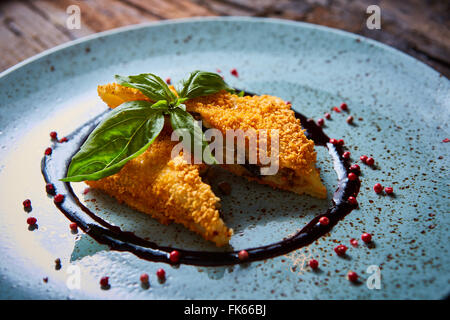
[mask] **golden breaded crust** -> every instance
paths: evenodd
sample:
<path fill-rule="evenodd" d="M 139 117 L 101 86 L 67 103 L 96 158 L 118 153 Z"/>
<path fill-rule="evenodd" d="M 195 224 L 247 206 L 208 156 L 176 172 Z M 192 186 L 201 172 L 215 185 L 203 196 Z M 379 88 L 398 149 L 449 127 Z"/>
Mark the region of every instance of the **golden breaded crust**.
<path fill-rule="evenodd" d="M 102 85 L 97 87 L 97 91 L 102 100 L 111 108 L 114 108 L 125 102 L 130 101 L 143 100 L 150 101 L 150 99 L 138 90 L 133 88 L 125 87 L 115 83 L 109 83 L 111 84 Z"/>
<path fill-rule="evenodd" d="M 196 112 L 202 116 L 202 120 L 225 134 L 227 129 L 231 129 L 235 130 L 240 129 L 245 131 L 251 129 L 275 129 L 279 130 L 279 161 L 280 168 L 289 168 L 295 171 L 298 176 L 309 175 L 314 168 L 316 160 L 316 153 L 314 150 L 314 142 L 306 138 L 300 123 L 291 109 L 281 98 L 267 95 L 257 96 L 247 96 L 241 97 L 225 92 L 221 92 L 215 94 L 186 101 L 187 111 Z"/>
<path fill-rule="evenodd" d="M 131 207 L 151 215 L 162 223 L 166 224 L 173 221 L 182 224 L 189 229 L 200 234 L 207 240 L 213 241 L 218 247 L 228 243 L 233 231 L 226 227 L 217 210 L 220 199 L 215 196 L 210 186 L 202 182 L 199 173 L 200 165 L 188 165 L 181 155 L 171 159 L 171 152 L 176 142 L 170 141 L 170 131 L 166 128 L 158 137 L 148 150 L 138 157 L 128 162 L 117 174 L 95 181 L 85 182 L 92 187 L 103 190 L 114 197 L 120 202 L 125 202 Z"/>

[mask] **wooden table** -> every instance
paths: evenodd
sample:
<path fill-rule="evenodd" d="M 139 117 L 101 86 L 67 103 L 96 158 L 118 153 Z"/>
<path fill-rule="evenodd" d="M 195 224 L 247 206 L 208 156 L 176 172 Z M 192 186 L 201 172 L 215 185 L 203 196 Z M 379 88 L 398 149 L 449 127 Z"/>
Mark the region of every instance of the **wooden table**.
<path fill-rule="evenodd" d="M 249 16 L 282 18 L 329 26 L 359 34 L 383 42 L 417 58 L 435 69 L 448 78 L 450 74 L 450 0 L 425 0 L 397 1 L 363 0 L 357 1 L 343 0 L 164 0 L 24 0 L 20 1 L 0 1 L 0 50 L 1 54 L 0 72 L 25 59 L 53 46 L 94 33 L 127 25 L 159 20 L 198 16 Z M 377 4 L 381 9 L 381 30 L 369 30 L 366 26 L 366 21 L 369 16 L 365 11 L 370 4 Z M 78 5 L 81 11 L 81 29 L 68 29 L 65 24 L 68 16 L 66 12 L 67 7 L 74 4 Z"/>

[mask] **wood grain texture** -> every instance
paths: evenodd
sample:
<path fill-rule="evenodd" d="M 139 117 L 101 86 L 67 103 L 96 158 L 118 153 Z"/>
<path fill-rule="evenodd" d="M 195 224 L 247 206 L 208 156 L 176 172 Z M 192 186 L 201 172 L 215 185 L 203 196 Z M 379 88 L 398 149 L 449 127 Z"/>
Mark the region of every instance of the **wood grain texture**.
<path fill-rule="evenodd" d="M 31 56 L 56 45 L 94 33 L 127 25 L 153 21 L 197 16 L 232 15 L 244 16 L 273 17 L 301 21 L 333 27 L 362 35 L 390 45 L 421 60 L 446 76 L 450 78 L 450 1 L 430 0 L 391 1 L 380 0 L 245 0 L 21 0 L 0 2 L 0 72 Z M 369 30 L 366 26 L 367 6 L 377 4 L 381 9 L 381 30 Z M 71 30 L 66 27 L 67 7 L 74 4 L 80 6 L 82 28 Z"/>

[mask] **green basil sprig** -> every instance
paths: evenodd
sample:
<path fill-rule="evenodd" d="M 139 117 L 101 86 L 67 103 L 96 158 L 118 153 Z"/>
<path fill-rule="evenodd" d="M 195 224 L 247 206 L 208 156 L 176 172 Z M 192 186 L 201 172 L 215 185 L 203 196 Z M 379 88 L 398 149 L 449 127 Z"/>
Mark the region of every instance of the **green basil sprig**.
<path fill-rule="evenodd" d="M 208 95 L 224 90 L 234 92 L 223 80 L 221 76 L 210 72 L 194 71 L 187 80 L 182 83 L 178 98 L 161 78 L 153 74 L 143 74 L 125 77 L 116 75 L 116 80 L 121 85 L 138 89 L 155 103 L 144 101 L 134 101 L 126 102 L 111 111 L 107 116 L 93 131 L 77 153 L 72 158 L 66 177 L 60 180 L 67 182 L 76 182 L 88 180 L 97 180 L 117 173 L 127 162 L 143 153 L 155 140 L 163 128 L 165 116 L 169 116 L 172 129 L 186 130 L 190 136 L 190 143 L 182 141 L 184 147 L 194 155 L 195 148 L 201 148 L 204 161 L 210 164 L 217 163 L 210 151 L 201 129 L 193 117 L 186 110 L 185 101 L 196 97 Z"/>

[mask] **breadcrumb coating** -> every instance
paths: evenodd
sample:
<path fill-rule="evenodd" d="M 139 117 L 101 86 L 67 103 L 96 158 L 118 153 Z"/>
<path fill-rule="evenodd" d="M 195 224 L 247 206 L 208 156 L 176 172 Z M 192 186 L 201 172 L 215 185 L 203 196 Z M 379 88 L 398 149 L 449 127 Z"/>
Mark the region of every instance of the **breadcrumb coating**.
<path fill-rule="evenodd" d="M 293 110 L 280 98 L 268 95 L 254 96 L 246 96 L 242 97 L 226 92 L 221 92 L 215 94 L 190 100 L 185 103 L 188 111 L 199 113 L 208 127 L 218 128 L 225 136 L 226 130 L 231 129 L 235 130 L 240 129 L 246 131 L 250 129 L 266 129 L 271 130 L 275 129 L 279 131 L 279 164 L 280 168 L 289 168 L 295 171 L 296 175 L 301 176 L 306 176 L 310 175 L 312 170 L 315 170 L 316 154 L 314 150 L 314 142 L 306 137 L 299 121 L 295 116 Z"/>
<path fill-rule="evenodd" d="M 264 129 L 268 130 L 270 135 L 270 130 L 275 129 L 279 130 L 279 169 L 290 169 L 295 173 L 293 180 L 287 182 L 283 174 L 277 174 L 273 176 L 264 176 L 260 178 L 246 178 L 301 194 L 305 193 L 320 198 L 326 198 L 326 188 L 321 182 L 319 173 L 315 166 L 317 154 L 314 150 L 314 142 L 306 138 L 300 123 L 288 104 L 280 98 L 267 95 L 241 97 L 224 91 L 211 95 L 192 99 L 185 102 L 188 111 L 200 114 L 205 127 L 211 127 L 219 130 L 225 135 L 227 130 L 231 129 L 235 130 L 240 129 L 244 131 L 251 129 L 259 130 Z M 125 101 L 138 100 L 148 100 L 148 98 L 136 90 L 113 83 L 97 87 L 100 96 L 112 109 Z M 225 168 L 236 174 L 243 175 L 241 169 L 226 165 Z M 270 139 L 266 139 L 268 149 L 270 155 Z M 258 148 L 260 138 L 258 134 Z M 175 92 L 174 86 L 170 88 Z"/>
<path fill-rule="evenodd" d="M 203 165 L 188 165 L 181 154 L 171 160 L 171 152 L 176 142 L 170 140 L 170 128 L 165 128 L 148 150 L 138 157 L 128 162 L 117 174 L 95 181 L 85 181 L 89 186 L 100 189 L 114 197 L 120 202 L 124 202 L 133 208 L 151 215 L 165 225 L 172 222 L 181 223 L 187 228 L 202 235 L 205 239 L 214 242 L 218 247 L 229 243 L 233 230 L 226 227 L 217 210 L 220 199 L 215 196 L 210 186 L 202 182 L 199 171 Z"/>

